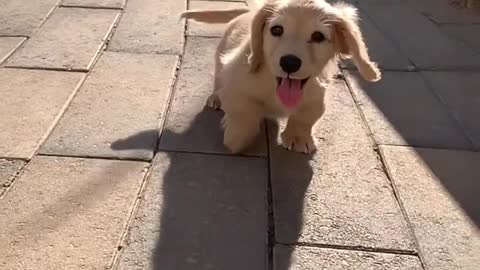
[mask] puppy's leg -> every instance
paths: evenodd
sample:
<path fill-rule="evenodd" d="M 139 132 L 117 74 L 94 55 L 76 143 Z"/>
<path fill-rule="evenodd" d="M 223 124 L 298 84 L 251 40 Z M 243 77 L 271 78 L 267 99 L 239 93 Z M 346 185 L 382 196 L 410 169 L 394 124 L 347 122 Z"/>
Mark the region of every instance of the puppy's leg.
<path fill-rule="evenodd" d="M 233 153 L 238 153 L 244 150 L 256 139 L 258 133 L 259 133 L 262 116 L 258 107 L 254 105 L 245 104 L 241 111 L 230 112 L 227 110 L 222 121 L 224 129 L 224 145 Z"/>
<path fill-rule="evenodd" d="M 220 60 L 220 53 L 218 48 L 215 54 L 214 80 L 213 91 L 212 93 L 207 99 L 206 105 L 211 108 L 215 110 L 217 110 L 221 108 L 221 104 L 220 99 L 218 95 L 218 93 L 220 90 L 221 86 L 220 73 L 222 66 L 222 64 Z M 223 44 L 223 40 L 219 46 Z"/>
<path fill-rule="evenodd" d="M 312 105 L 305 107 L 293 114 L 288 118 L 287 126 L 281 134 L 282 144 L 285 148 L 298 152 L 306 153 L 310 153 L 316 150 L 315 143 L 312 136 L 312 129 L 313 125 L 317 122 L 324 113 L 325 109 L 323 104 L 312 104 Z"/>

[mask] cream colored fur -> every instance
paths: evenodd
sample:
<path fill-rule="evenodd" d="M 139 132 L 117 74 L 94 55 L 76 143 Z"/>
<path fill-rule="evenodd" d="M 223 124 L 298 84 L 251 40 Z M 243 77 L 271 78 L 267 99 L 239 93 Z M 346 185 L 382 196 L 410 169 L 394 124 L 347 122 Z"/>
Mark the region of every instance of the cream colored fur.
<path fill-rule="evenodd" d="M 284 0 L 274 1 L 270 0 L 263 3 L 257 9 L 249 10 L 243 9 L 211 11 L 188 11 L 181 16 L 209 23 L 228 22 L 225 33 L 220 42 L 215 57 L 215 81 L 213 94 L 208 98 L 207 105 L 216 108 L 220 107 L 225 113 L 223 121 L 225 146 L 235 153 L 241 152 L 254 141 L 259 131 L 261 121 L 265 118 L 288 117 L 288 123 L 281 135 L 283 145 L 289 149 L 300 152 L 309 153 L 315 150 L 315 144 L 311 134 L 313 125 L 319 120 L 325 110 L 324 93 L 337 69 L 337 59 L 350 56 L 361 74 L 366 80 L 373 81 L 379 80 L 381 75 L 375 63 L 370 60 L 367 49 L 358 26 L 356 8 L 342 3 L 331 5 L 322 0 Z M 303 96 L 299 105 L 293 109 L 288 109 L 280 103 L 276 93 L 277 77 L 287 76 L 279 66 L 279 58 L 286 54 L 294 54 L 302 60 L 302 66 L 298 71 L 288 76 L 297 79 L 309 78 L 303 88 Z M 327 39 L 323 42 L 313 44 L 309 39 L 313 31 L 321 31 Z M 270 28 L 274 25 L 282 25 L 286 32 L 280 37 L 271 36 Z"/>

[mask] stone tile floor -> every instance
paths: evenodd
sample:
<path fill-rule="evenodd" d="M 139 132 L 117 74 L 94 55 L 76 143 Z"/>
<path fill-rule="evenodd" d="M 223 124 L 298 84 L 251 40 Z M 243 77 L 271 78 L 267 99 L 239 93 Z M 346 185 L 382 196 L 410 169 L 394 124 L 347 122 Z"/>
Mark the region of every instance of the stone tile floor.
<path fill-rule="evenodd" d="M 221 145 L 220 114 L 202 107 L 212 87 L 214 50 L 224 26 L 178 21 L 178 14 L 187 8 L 219 7 L 224 8 L 251 5 L 253 1 L 137 0 L 2 0 L 0 7 L 0 269 L 118 269 L 191 270 L 383 269 L 472 270 L 480 266 L 480 119 L 480 54 L 479 15 L 453 8 L 444 0 L 349 0 L 360 9 L 362 27 L 373 57 L 385 71 L 383 81 L 376 83 L 366 83 L 359 79 L 351 64 L 342 62 L 343 74 L 327 92 L 327 111 L 313 133 L 319 144 L 319 151 L 311 157 L 289 152 L 278 146 L 278 132 L 284 123 L 266 123 L 256 145 L 243 156 L 230 155 Z"/>

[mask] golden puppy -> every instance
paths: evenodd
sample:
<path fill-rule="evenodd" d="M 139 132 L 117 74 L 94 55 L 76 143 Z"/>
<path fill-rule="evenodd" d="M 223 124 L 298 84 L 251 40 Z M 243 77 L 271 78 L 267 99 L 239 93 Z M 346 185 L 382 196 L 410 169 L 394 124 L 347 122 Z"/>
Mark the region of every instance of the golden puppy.
<path fill-rule="evenodd" d="M 380 80 L 380 73 L 376 65 L 370 59 L 357 22 L 357 12 L 355 8 L 344 3 L 330 4 L 322 0 L 270 0 L 262 4 L 258 9 L 252 10 L 247 9 L 188 11 L 181 16 L 208 23 L 220 23 L 230 21 L 218 47 L 215 57 L 216 64 L 214 90 L 207 103 L 212 107 L 221 107 L 225 114 L 223 121 L 225 146 L 235 153 L 242 151 L 255 139 L 259 131 L 261 121 L 266 117 L 271 118 L 288 117 L 287 125 L 281 136 L 282 144 L 289 149 L 301 152 L 308 153 L 315 150 L 315 144 L 311 135 L 313 126 L 324 112 L 324 93 L 337 69 L 338 58 L 351 57 L 364 79 L 371 81 Z"/>

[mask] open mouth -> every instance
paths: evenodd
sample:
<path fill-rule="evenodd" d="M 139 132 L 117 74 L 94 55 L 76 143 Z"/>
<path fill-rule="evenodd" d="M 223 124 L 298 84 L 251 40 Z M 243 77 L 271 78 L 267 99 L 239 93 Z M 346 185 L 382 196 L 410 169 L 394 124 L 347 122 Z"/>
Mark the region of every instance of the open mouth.
<path fill-rule="evenodd" d="M 282 81 L 283 80 L 296 81 L 300 81 L 301 88 L 303 89 L 303 87 L 310 77 L 308 77 L 304 79 L 299 80 L 299 79 L 284 78 L 280 77 L 276 77 L 277 82 L 278 84 L 276 85 L 280 85 Z"/>
<path fill-rule="evenodd" d="M 282 104 L 288 108 L 293 108 L 297 106 L 300 102 L 303 95 L 303 88 L 306 82 L 308 81 L 309 77 L 302 79 L 297 79 L 277 77 L 277 84 L 276 93 Z"/>

